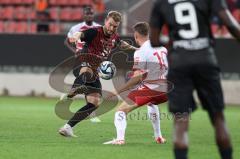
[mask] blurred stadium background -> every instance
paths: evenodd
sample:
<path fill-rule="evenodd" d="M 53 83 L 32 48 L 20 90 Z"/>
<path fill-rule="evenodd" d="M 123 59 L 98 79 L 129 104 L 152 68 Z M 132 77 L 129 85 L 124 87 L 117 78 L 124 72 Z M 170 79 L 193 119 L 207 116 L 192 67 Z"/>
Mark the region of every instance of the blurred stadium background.
<path fill-rule="evenodd" d="M 64 46 L 65 35 L 72 25 L 82 21 L 83 15 L 82 11 L 85 6 L 92 6 L 96 11 L 95 21 L 103 25 L 105 14 L 111 10 L 119 10 L 123 15 L 123 21 L 119 29 L 120 36 L 133 42 L 131 26 L 138 21 L 149 21 L 149 16 L 153 0 L 47 0 L 40 4 L 40 0 L 0 0 L 0 111 L 0 142 L 4 143 L 0 153 L 5 158 L 18 158 L 18 154 L 26 158 L 32 158 L 35 153 L 36 157 L 33 158 L 61 158 L 62 154 L 54 155 L 59 150 L 64 151 L 64 147 L 70 146 L 73 150 L 69 151 L 71 155 L 62 155 L 68 157 L 76 157 L 79 152 L 86 153 L 86 151 L 93 151 L 88 155 L 91 157 L 84 156 L 84 158 L 93 158 L 98 155 L 101 158 L 105 158 L 104 153 L 108 155 L 115 154 L 119 151 L 114 148 L 108 147 L 105 150 L 100 143 L 114 135 L 113 118 L 113 113 L 103 116 L 103 122 L 95 128 L 83 123 L 85 127 L 82 131 L 86 131 L 82 139 L 72 140 L 67 141 L 57 136 L 56 131 L 63 121 L 54 116 L 54 107 L 57 100 L 61 93 L 56 91 L 49 86 L 49 74 L 54 68 L 58 64 L 73 54 Z M 225 100 L 228 106 L 227 115 L 228 120 L 234 139 L 234 146 L 239 145 L 240 141 L 239 136 L 239 127 L 235 126 L 240 122 L 239 114 L 240 110 L 240 61 L 240 45 L 231 36 L 216 16 L 213 16 L 211 25 L 216 41 L 216 52 L 222 72 L 222 81 L 224 92 Z M 171 143 L 165 147 L 161 146 L 163 152 L 149 155 L 149 154 L 160 149 L 153 144 L 150 145 L 150 149 L 146 149 L 148 142 L 144 137 L 144 133 L 138 130 L 139 126 L 144 130 L 151 132 L 149 123 L 133 121 L 129 129 L 132 129 L 129 134 L 137 132 L 141 135 L 134 139 L 135 135 L 129 135 L 135 140 L 129 140 L 134 143 L 127 149 L 121 147 L 121 151 L 126 153 L 118 155 L 114 158 L 155 158 L 161 155 L 165 158 L 170 158 L 171 154 Z M 201 158 L 217 158 L 212 136 L 205 138 L 211 130 L 208 120 L 202 122 L 209 124 L 200 137 L 191 141 L 196 148 L 189 154 L 194 154 L 200 159 L 201 154 L 211 154 L 210 157 L 206 155 Z M 230 9 L 235 18 L 240 22 L 240 0 L 227 0 Z M 171 121 L 163 121 L 162 129 L 168 140 L 171 141 Z M 196 119 L 193 129 L 199 133 L 205 125 Z M 92 141 L 91 137 L 95 135 L 94 132 L 88 133 L 89 129 L 93 131 L 97 131 L 102 128 L 106 130 L 96 137 L 96 141 Z M 168 32 L 166 27 L 164 27 L 161 38 L 164 43 L 168 41 Z M 108 90 L 113 89 L 110 81 L 103 81 L 103 89 Z M 207 115 L 200 111 L 195 118 L 200 120 Z M 206 143 L 211 147 L 209 149 L 201 147 L 201 142 Z M 73 76 L 69 75 L 67 80 L 70 84 L 73 79 Z M 240 148 L 235 151 L 235 156 L 239 157 Z M 43 146 L 38 150 L 34 150 L 34 146 L 40 145 Z M 14 149 L 13 153 L 9 152 L 10 147 Z M 192 137 L 198 136 L 193 131 Z M 50 144 L 50 151 L 46 146 Z M 80 152 L 77 146 L 82 148 Z M 162 111 L 167 112 L 165 107 Z M 20 145 L 26 144 L 25 148 Z M 138 148 L 137 142 L 141 144 Z M 45 123 L 50 123 L 47 127 Z M 20 126 L 24 125 L 26 129 Z M 35 135 L 38 135 L 35 141 Z M 82 142 L 86 143 L 88 148 Z M 38 151 L 44 152 L 44 155 Z M 34 120 L 29 122 L 29 119 Z"/>

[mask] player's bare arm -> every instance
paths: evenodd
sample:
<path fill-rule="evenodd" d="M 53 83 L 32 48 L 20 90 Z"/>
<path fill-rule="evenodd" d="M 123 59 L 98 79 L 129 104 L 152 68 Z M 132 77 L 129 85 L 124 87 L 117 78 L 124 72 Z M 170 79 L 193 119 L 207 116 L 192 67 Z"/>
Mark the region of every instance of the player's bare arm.
<path fill-rule="evenodd" d="M 73 37 L 69 38 L 69 42 L 74 43 L 75 43 L 79 40 L 84 37 L 84 36 L 83 32 L 77 32 L 73 34 Z"/>
<path fill-rule="evenodd" d="M 231 34 L 240 42 L 240 26 L 236 20 L 232 15 L 228 9 L 223 10 L 219 11 L 218 16 L 219 14 L 219 16 L 226 26 Z"/>
<path fill-rule="evenodd" d="M 135 51 L 139 48 L 137 48 L 127 43 L 126 41 L 122 40 L 121 39 L 119 48 L 122 50 L 130 50 Z"/>
<path fill-rule="evenodd" d="M 116 94 L 119 94 L 131 88 L 139 83 L 143 80 L 144 73 L 140 70 L 136 70 L 135 72 L 134 70 L 133 76 L 128 82 L 119 88 L 116 92 Z"/>
<path fill-rule="evenodd" d="M 76 54 L 77 54 L 77 50 L 76 45 L 79 40 L 84 37 L 84 33 L 82 32 L 77 32 L 75 33 L 74 33 L 72 37 L 66 38 L 65 43 L 65 44 L 70 50 Z"/>
<path fill-rule="evenodd" d="M 151 27 L 150 36 L 150 40 L 152 47 L 158 47 L 163 45 L 160 43 L 159 37 L 161 30 L 161 28 Z"/>

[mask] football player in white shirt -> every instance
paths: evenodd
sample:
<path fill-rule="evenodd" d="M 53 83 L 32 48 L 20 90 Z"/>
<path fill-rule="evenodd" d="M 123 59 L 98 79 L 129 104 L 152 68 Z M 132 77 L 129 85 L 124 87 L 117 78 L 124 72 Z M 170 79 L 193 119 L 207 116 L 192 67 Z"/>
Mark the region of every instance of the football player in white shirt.
<path fill-rule="evenodd" d="M 67 35 L 69 42 L 71 42 L 71 43 L 75 41 L 75 33 L 83 31 L 87 29 L 88 29 L 101 26 L 101 25 L 93 21 L 94 17 L 94 12 L 92 8 L 91 7 L 87 7 L 83 9 L 83 13 L 84 13 L 83 17 L 84 21 L 75 25 L 70 28 L 70 30 Z M 78 41 L 76 44 L 76 48 L 77 48 L 76 52 L 77 52 L 82 49 L 82 48 L 84 44 L 84 42 Z"/>
<path fill-rule="evenodd" d="M 70 28 L 70 30 L 67 35 L 68 40 L 72 43 L 74 40 L 75 42 L 75 33 L 77 33 L 85 30 L 90 28 L 97 27 L 101 26 L 101 25 L 93 21 L 94 17 L 94 12 L 92 8 L 91 7 L 87 7 L 83 9 L 84 16 L 83 14 L 84 21 L 75 25 Z M 76 44 L 76 50 L 73 52 L 77 53 L 83 48 L 84 42 L 78 41 L 74 44 Z M 95 117 L 96 115 L 94 111 L 90 116 L 91 116 L 90 121 L 94 123 L 97 123 L 102 121 L 97 117 Z M 67 95 L 68 94 L 64 94 L 59 98 L 62 100 L 66 99 Z"/>
<path fill-rule="evenodd" d="M 139 50 L 135 51 L 134 58 L 133 75 L 129 81 L 113 93 L 115 95 L 110 95 L 107 97 L 108 99 L 120 93 L 130 89 L 134 86 L 138 86 L 128 94 L 128 98 L 123 101 L 117 109 L 115 116 L 114 123 L 116 128 L 117 134 L 117 138 L 102 144 L 107 144 L 120 145 L 125 144 L 125 132 L 127 124 L 126 117 L 128 113 L 137 108 L 146 104 L 148 104 L 148 114 L 153 126 L 155 141 L 159 144 L 165 143 L 166 139 L 162 137 L 160 126 L 160 119 L 159 112 L 157 104 L 165 103 L 168 100 L 166 95 L 167 91 L 167 86 L 166 77 L 168 68 L 167 55 L 167 49 L 163 47 L 156 48 L 152 48 L 149 39 L 149 27 L 148 23 L 144 22 L 138 22 L 134 27 L 134 37 L 137 44 L 141 46 Z M 159 83 L 164 84 L 160 89 Z"/>

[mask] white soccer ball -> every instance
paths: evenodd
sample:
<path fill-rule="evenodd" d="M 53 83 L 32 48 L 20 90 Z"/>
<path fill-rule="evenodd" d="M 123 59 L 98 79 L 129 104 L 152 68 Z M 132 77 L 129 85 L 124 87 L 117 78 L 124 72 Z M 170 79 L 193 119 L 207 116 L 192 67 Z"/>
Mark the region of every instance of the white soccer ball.
<path fill-rule="evenodd" d="M 114 64 L 110 61 L 103 61 L 100 65 L 98 69 L 98 71 L 99 77 L 105 80 L 109 80 L 113 78 L 113 77 L 116 73 L 116 68 Z"/>

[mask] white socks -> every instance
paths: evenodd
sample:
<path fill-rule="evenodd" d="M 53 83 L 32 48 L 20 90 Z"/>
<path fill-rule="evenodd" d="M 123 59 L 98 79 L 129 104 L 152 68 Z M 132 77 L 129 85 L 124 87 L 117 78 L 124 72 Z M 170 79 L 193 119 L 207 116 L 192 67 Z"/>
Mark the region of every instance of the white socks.
<path fill-rule="evenodd" d="M 126 113 L 122 111 L 118 111 L 115 113 L 115 117 L 114 122 L 116 128 L 117 134 L 117 140 L 125 140 L 125 131 L 127 126 L 126 117 Z"/>
<path fill-rule="evenodd" d="M 146 107 L 148 107 L 148 115 L 153 127 L 154 133 L 154 137 L 156 138 L 158 137 L 162 137 L 160 126 L 160 118 L 158 106 L 153 104 L 150 104 Z"/>

